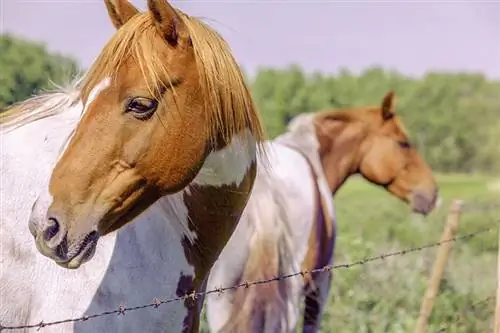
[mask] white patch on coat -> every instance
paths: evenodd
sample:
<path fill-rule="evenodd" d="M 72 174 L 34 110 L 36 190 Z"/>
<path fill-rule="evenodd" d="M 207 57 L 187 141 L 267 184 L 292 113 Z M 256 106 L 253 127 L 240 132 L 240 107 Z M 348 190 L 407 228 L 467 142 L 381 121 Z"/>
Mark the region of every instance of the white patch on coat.
<path fill-rule="evenodd" d="M 193 181 L 194 184 L 203 186 L 204 185 L 219 187 L 223 185 L 240 185 L 256 158 L 256 141 L 249 129 L 246 129 L 233 137 L 229 145 L 220 150 L 210 153 L 206 159 L 200 171 Z"/>

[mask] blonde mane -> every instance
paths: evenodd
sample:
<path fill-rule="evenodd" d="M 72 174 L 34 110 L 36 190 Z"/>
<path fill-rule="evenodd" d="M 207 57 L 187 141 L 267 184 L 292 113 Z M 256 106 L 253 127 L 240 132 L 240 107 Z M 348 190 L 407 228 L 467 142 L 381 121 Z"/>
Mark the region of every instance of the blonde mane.
<path fill-rule="evenodd" d="M 18 102 L 10 106 L 4 111 L 0 113 L 0 134 L 5 134 L 17 128 L 41 119 L 53 116 L 69 110 L 74 105 L 79 101 L 79 91 L 78 87 L 81 81 L 82 77 L 76 77 L 76 79 L 68 85 L 64 87 L 56 85 L 55 90 L 36 95 L 26 100 Z"/>
<path fill-rule="evenodd" d="M 245 83 L 241 70 L 233 57 L 229 47 L 219 34 L 204 23 L 177 10 L 187 28 L 191 38 L 200 79 L 201 91 L 206 97 L 206 107 L 209 113 L 207 124 L 208 134 L 212 140 L 221 139 L 228 143 L 233 136 L 248 127 L 260 146 L 265 136 L 259 115 L 256 111 L 249 89 Z M 130 56 L 137 62 L 153 96 L 157 96 L 165 87 L 160 77 L 169 78 L 168 70 L 152 42 L 158 33 L 150 13 L 146 12 L 135 15 L 124 25 L 120 28 L 108 43 L 90 70 L 83 83 L 82 94 L 85 95 L 106 76 L 114 76 L 122 61 Z M 171 81 L 166 84 L 171 85 Z"/>

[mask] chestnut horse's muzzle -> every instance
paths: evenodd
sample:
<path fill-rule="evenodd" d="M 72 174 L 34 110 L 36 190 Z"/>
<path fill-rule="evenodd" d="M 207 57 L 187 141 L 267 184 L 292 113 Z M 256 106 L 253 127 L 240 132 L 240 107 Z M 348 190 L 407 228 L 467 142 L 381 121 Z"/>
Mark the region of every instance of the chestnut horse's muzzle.
<path fill-rule="evenodd" d="M 95 253 L 98 240 L 100 236 L 99 232 L 94 230 L 81 237 L 68 237 L 68 233 L 62 222 L 61 224 L 56 217 L 50 215 L 46 218 L 40 219 L 35 215 L 30 218 L 29 226 L 30 231 L 34 237 L 36 246 L 40 253 L 53 260 L 59 265 L 65 268 L 74 269 L 78 268 L 84 263 L 91 259 Z"/>
<path fill-rule="evenodd" d="M 438 195 L 438 191 L 436 187 L 432 192 L 421 190 L 416 190 L 412 192 L 412 198 L 411 203 L 413 212 L 421 214 L 425 216 L 429 214 L 436 206 Z"/>

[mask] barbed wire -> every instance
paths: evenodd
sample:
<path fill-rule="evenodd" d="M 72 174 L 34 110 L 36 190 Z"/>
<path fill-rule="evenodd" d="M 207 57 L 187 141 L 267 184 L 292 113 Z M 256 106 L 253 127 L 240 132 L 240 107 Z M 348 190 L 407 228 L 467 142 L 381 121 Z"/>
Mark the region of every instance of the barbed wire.
<path fill-rule="evenodd" d="M 11 330 L 17 330 L 34 328 L 39 330 L 45 327 L 69 323 L 82 322 L 101 317 L 112 315 L 123 315 L 127 312 L 137 311 L 142 309 L 157 308 L 164 304 L 192 300 L 212 294 L 219 294 L 227 291 L 275 282 L 281 281 L 300 276 L 303 277 L 307 275 L 328 272 L 339 269 L 346 269 L 385 259 L 392 257 L 401 256 L 431 248 L 435 248 L 447 243 L 467 240 L 482 234 L 498 229 L 498 221 L 495 221 L 495 227 L 483 228 L 473 232 L 453 237 L 443 241 L 429 243 L 419 246 L 382 254 L 377 256 L 364 258 L 350 263 L 334 265 L 327 265 L 321 268 L 297 272 L 272 278 L 250 282 L 246 281 L 229 287 L 222 287 L 202 292 L 193 292 L 177 297 L 163 300 L 157 299 L 153 299 L 151 303 L 144 304 L 138 306 L 126 307 L 122 304 L 116 309 L 94 314 L 61 320 L 48 322 L 42 321 L 36 324 L 13 326 L 4 326 L 0 323 L 0 332 Z"/>

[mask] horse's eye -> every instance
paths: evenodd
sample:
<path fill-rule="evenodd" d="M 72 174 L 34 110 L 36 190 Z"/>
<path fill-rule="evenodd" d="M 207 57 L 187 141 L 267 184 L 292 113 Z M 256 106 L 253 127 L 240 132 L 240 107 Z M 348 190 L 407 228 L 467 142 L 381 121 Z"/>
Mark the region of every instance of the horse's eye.
<path fill-rule="evenodd" d="M 133 116 L 139 119 L 145 119 L 150 117 L 156 110 L 158 105 L 157 101 L 149 98 L 141 97 L 136 97 L 129 100 L 126 107 L 126 111 L 132 113 Z"/>
<path fill-rule="evenodd" d="M 410 144 L 408 141 L 401 141 L 397 143 L 401 146 L 399 147 L 406 149 L 410 148 L 411 145 Z"/>

